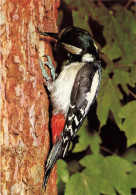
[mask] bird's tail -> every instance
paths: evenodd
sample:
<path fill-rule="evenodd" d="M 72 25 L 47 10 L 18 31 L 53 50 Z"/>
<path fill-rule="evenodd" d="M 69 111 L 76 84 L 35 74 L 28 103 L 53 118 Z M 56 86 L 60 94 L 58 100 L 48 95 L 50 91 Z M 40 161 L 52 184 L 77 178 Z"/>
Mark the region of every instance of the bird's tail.
<path fill-rule="evenodd" d="M 61 155 L 62 151 L 61 150 L 62 141 L 58 139 L 56 142 L 56 143 L 53 147 L 48 157 L 47 162 L 45 167 L 45 171 L 44 176 L 42 188 L 46 187 L 45 188 L 46 191 L 46 189 L 49 177 L 54 165 L 55 165 L 55 164 L 57 160 Z"/>

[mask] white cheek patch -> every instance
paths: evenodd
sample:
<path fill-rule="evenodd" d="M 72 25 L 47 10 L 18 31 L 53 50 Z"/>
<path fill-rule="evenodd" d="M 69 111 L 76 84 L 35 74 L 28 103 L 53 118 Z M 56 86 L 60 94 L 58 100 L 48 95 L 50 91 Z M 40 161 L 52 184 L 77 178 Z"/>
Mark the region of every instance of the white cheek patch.
<path fill-rule="evenodd" d="M 88 54 L 84 54 L 82 58 L 82 61 L 85 62 L 93 62 L 94 60 L 94 56 L 93 58 L 92 54 L 86 53 Z"/>
<path fill-rule="evenodd" d="M 81 54 L 82 50 L 82 49 L 75 46 L 70 45 L 65 43 L 62 43 L 65 49 L 71 53 L 77 55 Z"/>

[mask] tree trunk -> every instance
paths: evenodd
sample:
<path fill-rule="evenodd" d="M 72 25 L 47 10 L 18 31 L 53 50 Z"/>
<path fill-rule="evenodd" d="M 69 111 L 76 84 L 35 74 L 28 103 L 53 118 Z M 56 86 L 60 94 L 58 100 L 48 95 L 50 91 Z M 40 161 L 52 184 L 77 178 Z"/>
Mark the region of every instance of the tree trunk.
<path fill-rule="evenodd" d="M 57 9 L 59 5 L 59 0 L 7 0 L 1 0 L 1 9 L 0 20 L 1 26 L 0 30 L 1 38 L 1 93 L 1 131 L 0 135 L 1 151 L 1 163 L 2 167 L 1 172 L 1 194 L 4 195 L 16 194 L 23 195 L 29 195 L 33 194 L 37 195 L 45 194 L 45 190 L 42 188 L 42 184 L 44 172 L 44 163 L 48 154 L 50 146 L 50 138 L 48 129 L 49 119 L 48 109 L 49 105 L 48 97 L 43 85 L 43 80 L 39 64 L 39 55 L 49 54 L 52 58 L 52 49 L 48 41 L 39 40 L 39 35 L 37 32 L 37 27 L 43 31 L 57 32 L 57 26 L 56 22 L 57 18 Z M 56 178 L 56 168 L 55 168 L 49 180 L 46 194 L 51 195 L 57 195 Z"/>

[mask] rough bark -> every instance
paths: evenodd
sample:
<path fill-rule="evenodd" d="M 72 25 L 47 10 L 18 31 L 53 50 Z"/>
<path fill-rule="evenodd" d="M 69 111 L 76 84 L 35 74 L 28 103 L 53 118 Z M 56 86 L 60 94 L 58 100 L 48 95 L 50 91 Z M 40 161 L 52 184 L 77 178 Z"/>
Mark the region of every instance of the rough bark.
<path fill-rule="evenodd" d="M 1 172 L 1 194 L 5 195 L 14 194 L 28 195 L 35 194 L 45 194 L 45 190 L 42 190 L 42 185 L 44 170 L 44 163 L 48 155 L 50 144 L 50 140 L 48 128 L 49 119 L 48 108 L 49 105 L 48 96 L 43 86 L 43 80 L 38 60 L 39 55 L 48 54 L 52 57 L 51 46 L 48 41 L 39 40 L 39 35 L 37 32 L 37 27 L 44 31 L 57 32 L 57 26 L 56 22 L 57 18 L 57 9 L 59 5 L 59 0 L 33 0 L 1 0 L 0 19 L 1 26 L 0 30 L 1 38 L 1 56 L 0 60 L 1 64 L 1 130 L 0 134 L 1 152 L 1 163 L 2 167 Z M 49 180 L 46 194 L 53 195 L 57 195 L 56 178 L 56 168 L 55 168 Z"/>

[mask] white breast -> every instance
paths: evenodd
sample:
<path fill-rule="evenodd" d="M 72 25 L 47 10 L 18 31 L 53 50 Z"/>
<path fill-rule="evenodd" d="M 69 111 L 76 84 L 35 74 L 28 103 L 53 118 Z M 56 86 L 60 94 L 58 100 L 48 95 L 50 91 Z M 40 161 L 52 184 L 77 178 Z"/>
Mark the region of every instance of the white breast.
<path fill-rule="evenodd" d="M 72 89 L 77 73 L 79 70 L 84 64 L 85 63 L 81 63 L 78 62 L 74 63 L 70 64 L 72 65 L 65 66 L 63 70 L 58 77 L 49 87 L 50 92 L 51 94 L 51 98 L 53 106 L 53 114 L 58 114 L 56 113 L 63 112 L 65 114 L 67 113 L 69 105 L 70 105 L 70 98 Z"/>

